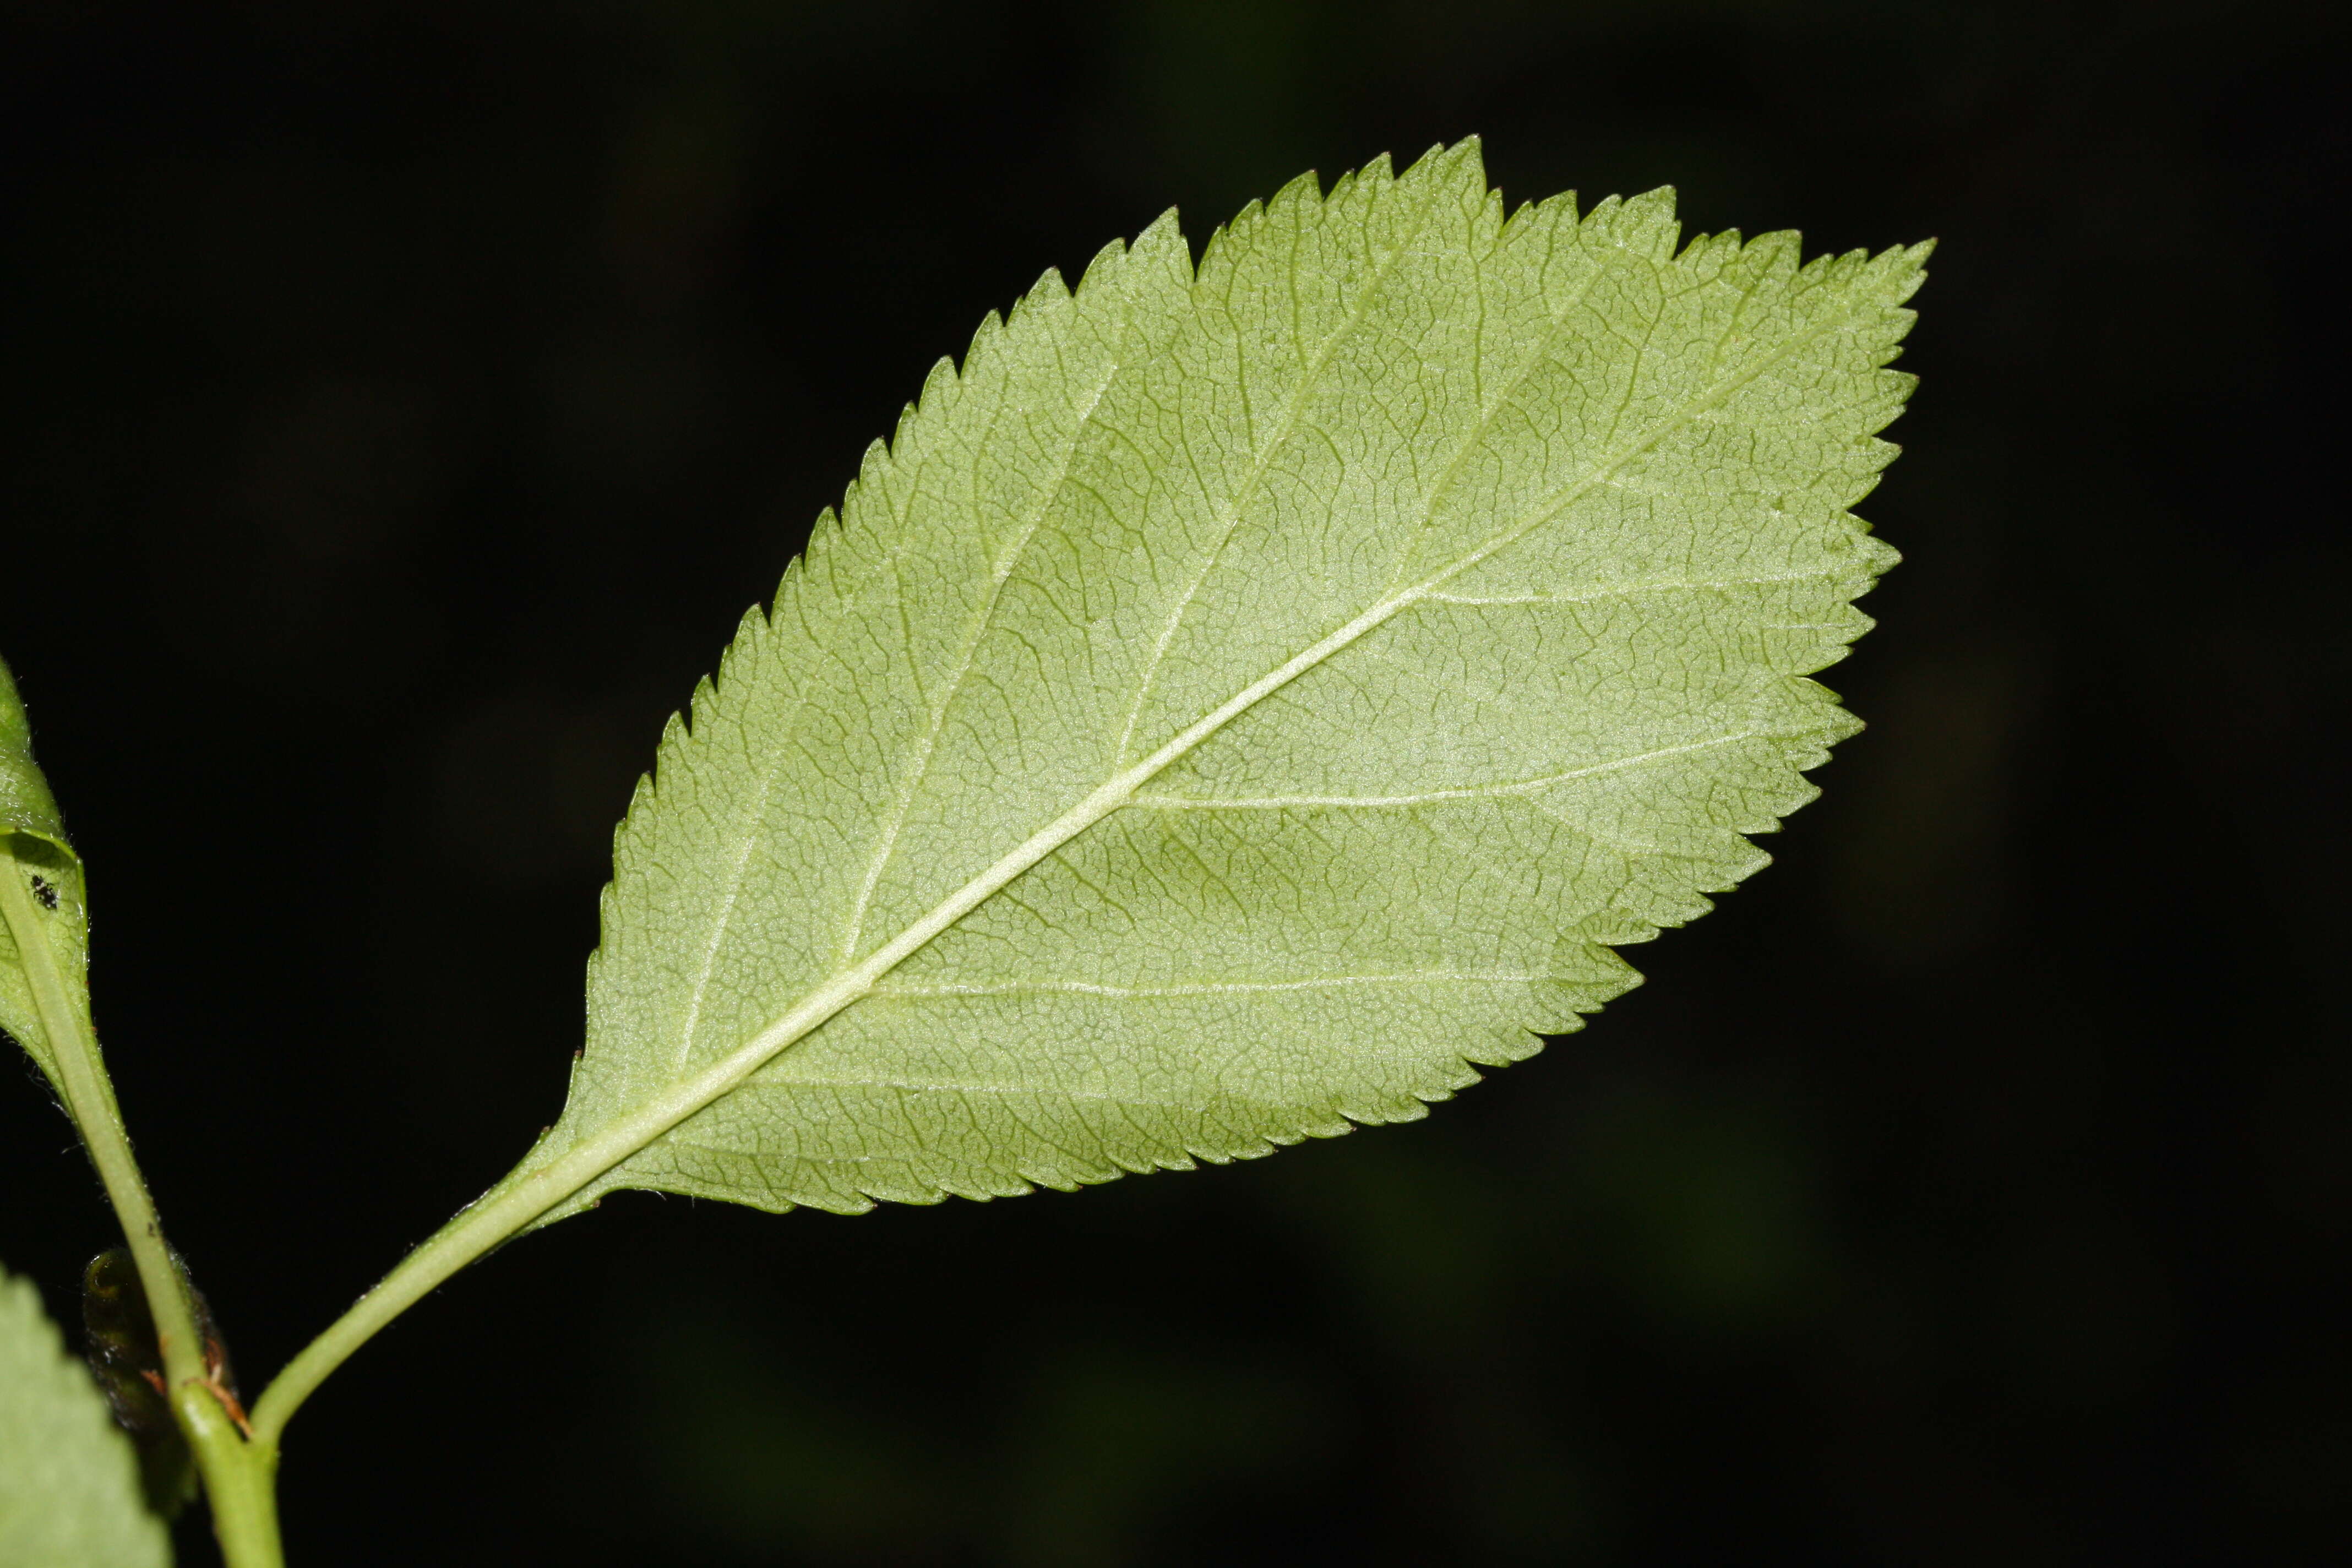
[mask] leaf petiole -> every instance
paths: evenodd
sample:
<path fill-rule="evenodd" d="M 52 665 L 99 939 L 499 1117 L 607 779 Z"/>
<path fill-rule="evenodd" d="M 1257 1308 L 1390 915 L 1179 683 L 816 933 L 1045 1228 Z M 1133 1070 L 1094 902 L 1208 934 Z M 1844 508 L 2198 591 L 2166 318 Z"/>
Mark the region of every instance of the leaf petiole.
<path fill-rule="evenodd" d="M 330 1374 L 385 1325 L 451 1277 L 551 1212 L 645 1145 L 741 1082 L 761 1065 L 865 994 L 879 973 L 903 955 L 887 949 L 814 994 L 769 1031 L 719 1063 L 541 1165 L 530 1161 L 425 1241 L 282 1370 L 254 1405 L 250 1416 L 255 1441 L 274 1452 L 289 1417 Z"/>

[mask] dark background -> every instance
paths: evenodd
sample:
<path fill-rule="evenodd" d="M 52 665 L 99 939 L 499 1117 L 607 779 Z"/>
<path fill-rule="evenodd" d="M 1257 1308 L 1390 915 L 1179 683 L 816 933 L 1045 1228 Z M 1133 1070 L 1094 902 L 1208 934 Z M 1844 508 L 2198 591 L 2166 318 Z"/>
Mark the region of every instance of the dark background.
<path fill-rule="evenodd" d="M 1680 185 L 1691 229 L 1801 227 L 1814 248 L 1942 239 L 1906 365 L 1926 377 L 1870 517 L 1909 560 L 1868 603 L 1885 624 L 1832 679 L 1865 719 L 1761 877 L 1698 926 L 1633 953 L 1653 981 L 1580 1034 L 1414 1126 L 1085 1194 L 833 1218 L 626 1195 L 472 1269 L 357 1356 L 293 1426 L 284 1503 L 295 1563 L 832 1565 L 2231 1563 L 2334 1561 L 2352 1522 L 2342 773 L 2324 757 L 2347 674 L 2343 472 L 2347 54 L 2340 5 L 1661 0 L 1077 4 L 332 4 L 244 8 L 17 5 L 0 32 L 0 634 L 94 885 L 97 1007 L 148 1173 L 254 1386 L 402 1253 L 505 1170 L 559 1107 L 612 826 L 660 729 L 932 363 L 1034 279 L 1181 203 L 1195 236 L 1287 178 L 1477 132 L 1511 198 Z M 30 1068 L 0 1099 L 0 1253 L 64 1313 L 110 1217 Z"/>

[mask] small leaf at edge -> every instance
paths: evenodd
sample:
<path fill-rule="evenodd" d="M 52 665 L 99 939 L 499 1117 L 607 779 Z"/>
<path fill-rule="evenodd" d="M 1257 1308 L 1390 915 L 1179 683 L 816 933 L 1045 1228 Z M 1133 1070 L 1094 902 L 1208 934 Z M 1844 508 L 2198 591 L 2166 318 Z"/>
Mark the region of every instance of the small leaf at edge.
<path fill-rule="evenodd" d="M 34 1286 L 0 1269 L 0 1563 L 14 1568 L 162 1568 L 172 1560 L 168 1538 L 160 1521 L 142 1505 L 137 1459 L 83 1365 L 66 1352 L 58 1327 L 46 1316 Z"/>
<path fill-rule="evenodd" d="M 81 861 L 68 839 L 53 795 L 34 758 L 28 719 L 6 665 L 0 661 L 0 874 L 14 878 L 27 896 L 18 908 L 38 921 L 68 1001 L 89 1023 L 87 884 Z M 11 921 L 0 916 L 0 1027 L 16 1038 L 65 1099 L 65 1092 Z"/>

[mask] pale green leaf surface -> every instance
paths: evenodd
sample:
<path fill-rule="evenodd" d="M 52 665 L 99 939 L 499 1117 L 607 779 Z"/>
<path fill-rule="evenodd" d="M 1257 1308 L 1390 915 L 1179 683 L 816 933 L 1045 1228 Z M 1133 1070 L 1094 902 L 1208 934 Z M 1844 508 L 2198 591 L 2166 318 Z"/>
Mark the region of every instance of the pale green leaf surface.
<path fill-rule="evenodd" d="M 1926 247 L 1801 261 L 1794 235 L 1677 240 L 1669 192 L 1577 211 L 1567 196 L 1507 214 L 1467 142 L 1391 176 L 1383 162 L 1319 195 L 1310 176 L 1234 221 L 1194 269 L 1171 218 L 1098 257 L 1074 295 L 1054 276 L 978 334 L 960 372 L 945 363 L 786 577 L 771 616 L 751 615 L 686 724 L 674 722 L 620 832 L 571 1100 L 533 1164 L 635 1121 L 648 1135 L 559 1214 L 620 1186 L 840 1210 L 1094 1182 L 1411 1118 L 1638 981 L 1611 949 L 1689 920 L 1768 858 L 1747 841 L 1815 793 L 1801 775 L 1856 724 L 1810 679 L 1869 624 L 1850 604 L 1894 558 L 1846 510 L 1872 488 L 1910 378 L 1889 371 Z"/>
<path fill-rule="evenodd" d="M 50 790 L 33 756 L 28 720 L 8 669 L 0 663 L 0 873 L 16 879 L 28 896 L 20 906 L 40 922 L 68 1001 L 88 1021 L 88 918 L 83 868 L 68 841 Z M 56 1086 L 59 1072 L 41 1022 L 33 987 L 9 920 L 0 917 L 0 1026 L 20 1042 Z"/>
<path fill-rule="evenodd" d="M 0 1563 L 11 1568 L 158 1568 L 170 1561 L 169 1538 L 142 1500 L 136 1457 L 83 1364 L 68 1354 L 32 1284 L 0 1271 Z"/>

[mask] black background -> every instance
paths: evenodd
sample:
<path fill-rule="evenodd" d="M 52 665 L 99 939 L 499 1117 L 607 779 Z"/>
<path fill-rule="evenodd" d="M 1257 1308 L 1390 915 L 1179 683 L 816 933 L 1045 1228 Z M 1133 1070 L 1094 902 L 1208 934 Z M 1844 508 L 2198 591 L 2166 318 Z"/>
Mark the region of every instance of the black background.
<path fill-rule="evenodd" d="M 2334 5 L 1683 0 L 1057 4 L 341 4 L 15 7 L 0 37 L 1 636 L 93 882 L 98 1012 L 147 1171 L 253 1384 L 520 1152 L 559 1107 L 611 830 L 660 728 L 935 360 L 1034 279 L 1181 203 L 1194 237 L 1289 177 L 1477 132 L 1509 197 L 1679 185 L 1690 229 L 1801 227 L 1815 249 L 1942 239 L 1905 367 L 1924 375 L 1897 466 L 1863 510 L 1909 559 L 1867 605 L 1885 623 L 1831 679 L 1865 719 L 1759 879 L 1703 923 L 1632 953 L 1653 981 L 1577 1036 L 1415 1126 L 1086 1194 L 833 1218 L 626 1195 L 470 1270 L 359 1354 L 291 1428 L 284 1510 L 296 1565 L 352 1564 L 2152 1563 L 2322 1561 L 2352 1525 L 2341 773 L 2326 749 L 2344 680 L 2345 32 Z M 110 1219 L 30 1068 L 0 1100 L 0 1253 L 63 1313 Z"/>

